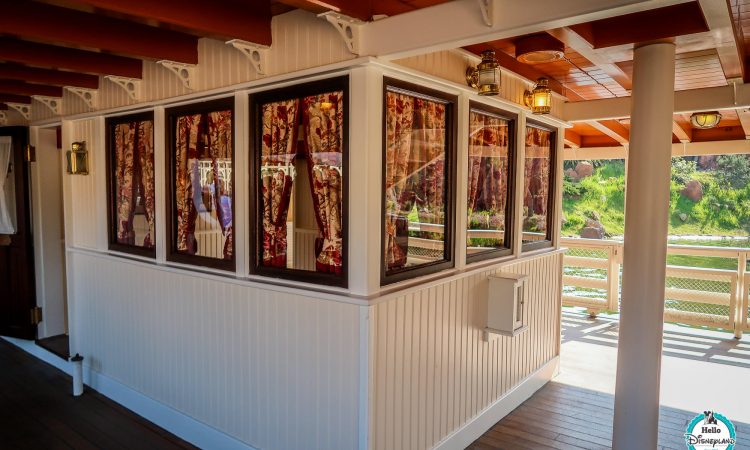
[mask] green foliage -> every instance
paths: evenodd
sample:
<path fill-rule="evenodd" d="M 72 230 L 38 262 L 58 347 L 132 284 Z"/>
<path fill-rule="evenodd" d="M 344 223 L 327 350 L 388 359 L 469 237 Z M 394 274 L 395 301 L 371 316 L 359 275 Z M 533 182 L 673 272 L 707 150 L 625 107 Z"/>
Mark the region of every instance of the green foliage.
<path fill-rule="evenodd" d="M 750 160 L 747 155 L 722 155 L 717 157 L 717 173 L 719 180 L 735 189 L 741 189 L 747 186 L 750 181 Z"/>
<path fill-rule="evenodd" d="M 671 177 L 672 181 L 684 186 L 689 181 L 692 179 L 697 169 L 696 161 L 681 157 L 673 157 L 672 160 Z"/>

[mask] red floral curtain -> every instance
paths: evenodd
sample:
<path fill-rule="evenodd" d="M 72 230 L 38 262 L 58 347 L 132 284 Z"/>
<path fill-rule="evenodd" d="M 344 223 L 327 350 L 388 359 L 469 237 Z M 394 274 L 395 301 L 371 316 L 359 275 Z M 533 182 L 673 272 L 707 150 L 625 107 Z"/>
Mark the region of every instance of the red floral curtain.
<path fill-rule="evenodd" d="M 299 105 L 299 99 L 264 104 L 262 109 L 263 127 L 261 162 L 261 174 L 263 209 L 263 265 L 277 267 L 286 267 L 287 247 L 287 229 L 286 225 L 288 209 L 291 197 L 294 172 L 293 163 L 296 153 L 296 141 Z"/>
<path fill-rule="evenodd" d="M 116 124 L 114 132 L 115 142 L 115 166 L 116 188 L 115 196 L 117 219 L 117 242 L 122 244 L 143 246 L 149 248 L 154 247 L 154 238 L 151 234 L 154 227 L 154 163 L 153 140 L 153 122 L 149 121 L 137 122 Z M 148 230 L 142 242 L 136 242 L 136 233 L 134 227 L 134 217 L 139 198 L 144 209 Z"/>
<path fill-rule="evenodd" d="M 472 111 L 470 115 L 470 135 L 468 185 L 468 208 L 470 213 L 479 211 L 490 212 L 492 215 L 487 226 L 493 228 L 498 228 L 503 226 L 508 190 L 508 121 L 500 118 L 487 115 Z"/>
<path fill-rule="evenodd" d="M 534 220 L 534 228 L 539 231 L 545 231 L 549 192 L 551 146 L 550 144 L 551 132 L 532 127 L 527 127 L 526 134 L 525 181 L 524 196 L 525 215 L 528 219 L 538 215 L 542 220 Z M 530 229 L 526 223 L 524 229 Z"/>
<path fill-rule="evenodd" d="M 205 189 L 216 206 L 216 214 L 219 227 L 225 239 L 222 255 L 223 259 L 233 259 L 233 232 L 232 209 L 231 162 L 233 149 L 232 134 L 232 111 L 227 110 L 183 116 L 177 118 L 175 167 L 176 171 L 175 188 L 175 202 L 177 210 L 177 250 L 182 253 L 197 254 L 198 248 L 195 233 L 199 207 L 206 210 L 202 194 Z M 211 176 L 202 182 L 199 164 L 201 160 L 211 160 Z"/>
<path fill-rule="evenodd" d="M 303 98 L 303 127 L 305 134 L 306 152 L 311 189 L 316 219 L 322 238 L 317 248 L 316 271 L 340 274 L 342 270 L 342 172 L 343 114 L 343 92 L 332 92 Z"/>
<path fill-rule="evenodd" d="M 410 161 L 412 152 L 415 98 L 411 96 L 392 92 L 386 92 L 386 136 L 385 163 L 386 167 L 385 186 L 385 260 L 387 269 L 402 267 L 406 264 L 408 247 L 408 223 L 407 216 L 413 207 L 414 195 L 409 189 Z"/>

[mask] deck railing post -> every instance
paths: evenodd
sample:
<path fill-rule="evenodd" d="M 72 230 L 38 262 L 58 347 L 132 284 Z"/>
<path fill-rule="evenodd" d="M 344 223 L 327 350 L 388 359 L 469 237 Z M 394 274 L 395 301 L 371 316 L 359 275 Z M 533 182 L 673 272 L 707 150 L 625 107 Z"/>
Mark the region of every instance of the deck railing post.
<path fill-rule="evenodd" d="M 620 275 L 620 265 L 621 249 L 619 245 L 612 245 L 609 250 L 608 281 L 607 298 L 609 310 L 615 312 L 619 311 L 619 297 Z"/>
<path fill-rule="evenodd" d="M 748 303 L 748 295 L 746 271 L 748 257 L 748 253 L 743 251 L 738 254 L 738 274 L 735 293 L 736 296 L 735 307 L 733 311 L 734 317 L 733 323 L 734 327 L 734 337 L 741 340 L 746 323 Z"/>

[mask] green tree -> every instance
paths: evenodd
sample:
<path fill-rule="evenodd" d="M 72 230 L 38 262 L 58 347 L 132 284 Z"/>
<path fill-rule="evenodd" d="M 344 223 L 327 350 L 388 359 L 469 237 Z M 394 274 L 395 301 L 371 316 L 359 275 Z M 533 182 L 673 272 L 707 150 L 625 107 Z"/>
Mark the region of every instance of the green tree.
<path fill-rule="evenodd" d="M 741 189 L 746 187 L 750 181 L 750 160 L 747 155 L 741 155 L 722 155 L 717 157 L 717 176 L 724 184 L 728 184 L 735 189 Z"/>

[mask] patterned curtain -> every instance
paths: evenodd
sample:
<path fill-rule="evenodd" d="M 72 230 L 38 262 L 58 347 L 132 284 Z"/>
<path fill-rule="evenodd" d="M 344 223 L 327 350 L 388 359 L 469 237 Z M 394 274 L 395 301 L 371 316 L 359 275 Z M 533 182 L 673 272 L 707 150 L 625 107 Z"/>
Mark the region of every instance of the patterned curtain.
<path fill-rule="evenodd" d="M 177 210 L 177 250 L 182 253 L 197 254 L 198 247 L 195 235 L 198 207 L 209 209 L 211 196 L 216 206 L 216 214 L 222 235 L 226 238 L 221 257 L 228 260 L 233 258 L 233 231 L 231 171 L 223 171 L 220 167 L 220 163 L 232 159 L 233 146 L 232 137 L 232 110 L 226 110 L 178 117 L 177 123 L 175 199 Z M 199 163 L 202 160 L 211 160 L 211 173 L 202 186 Z M 209 203 L 204 201 L 203 191 L 208 192 Z"/>
<path fill-rule="evenodd" d="M 115 129 L 115 161 L 117 220 L 117 243 L 142 246 L 148 248 L 154 248 L 154 239 L 151 234 L 154 227 L 154 163 L 153 140 L 153 122 L 149 121 L 116 124 Z M 140 195 L 144 208 L 148 231 L 142 243 L 136 242 L 136 234 L 134 228 L 134 215 Z"/>
<path fill-rule="evenodd" d="M 503 119 L 473 112 L 470 116 L 470 131 L 468 189 L 468 208 L 470 213 L 479 211 L 490 212 L 492 215 L 487 227 L 498 228 L 503 226 L 505 211 L 507 202 L 508 170 L 508 122 Z"/>
<path fill-rule="evenodd" d="M 551 132 L 527 126 L 526 135 L 525 182 L 525 192 L 524 204 L 526 208 L 525 215 L 529 217 L 536 216 L 546 216 L 548 203 L 549 189 L 551 148 L 550 143 Z M 537 221 L 538 230 L 543 232 L 546 228 L 546 220 Z"/>
<path fill-rule="evenodd" d="M 444 206 L 445 128 L 446 124 L 445 105 L 435 102 L 417 98 L 414 102 L 414 141 L 412 145 L 412 158 L 410 162 L 411 184 L 411 188 L 414 193 L 420 222 L 444 224 Z"/>
<path fill-rule="evenodd" d="M 334 92 L 303 98 L 303 127 L 305 134 L 306 152 L 311 189 L 316 219 L 322 238 L 320 244 L 316 246 L 316 271 L 340 274 L 342 270 L 342 176 L 343 110 L 343 92 Z"/>
<path fill-rule="evenodd" d="M 291 198 L 293 178 L 293 162 L 296 155 L 296 140 L 299 106 L 299 99 L 264 104 L 262 109 L 263 127 L 261 162 L 261 174 L 263 209 L 263 265 L 277 267 L 286 267 L 287 237 L 287 229 L 286 225 L 288 209 Z"/>
<path fill-rule="evenodd" d="M 386 155 L 385 160 L 386 168 L 385 191 L 386 211 L 385 224 L 385 253 L 386 269 L 393 269 L 406 265 L 408 245 L 408 223 L 407 216 L 413 207 L 414 195 L 406 188 L 409 181 L 409 165 L 411 157 L 413 140 L 412 135 L 414 120 L 415 99 L 411 96 L 387 91 L 386 98 Z"/>

